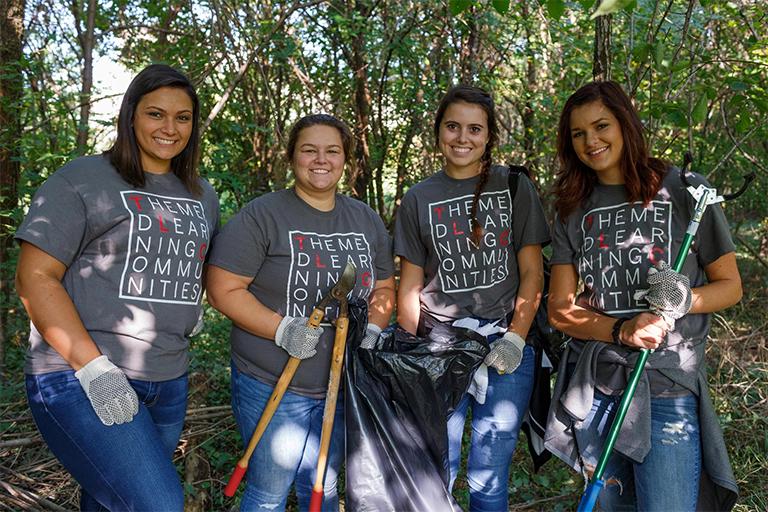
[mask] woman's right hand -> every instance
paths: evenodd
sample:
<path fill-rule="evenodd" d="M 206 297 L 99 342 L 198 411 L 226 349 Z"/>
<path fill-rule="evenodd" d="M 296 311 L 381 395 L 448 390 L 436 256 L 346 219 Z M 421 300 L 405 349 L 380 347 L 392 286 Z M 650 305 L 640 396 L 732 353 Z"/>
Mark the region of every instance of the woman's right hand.
<path fill-rule="evenodd" d="M 619 331 L 619 339 L 623 345 L 634 348 L 655 350 L 659 347 L 666 337 L 668 327 L 664 319 L 653 313 L 647 312 L 643 312 L 624 322 Z"/>
<path fill-rule="evenodd" d="M 126 375 L 105 356 L 101 355 L 88 363 L 79 370 L 75 372 L 75 376 L 79 381 L 100 421 L 107 426 L 126 423 L 132 421 L 139 409 L 139 403 L 136 393 L 128 381 Z"/>
<path fill-rule="evenodd" d="M 323 327 L 314 327 L 310 325 L 308 318 L 285 316 L 281 321 L 277 329 L 275 337 L 275 343 L 282 348 L 292 356 L 298 359 L 307 359 L 313 357 L 316 353 L 316 347 L 323 331 Z"/>

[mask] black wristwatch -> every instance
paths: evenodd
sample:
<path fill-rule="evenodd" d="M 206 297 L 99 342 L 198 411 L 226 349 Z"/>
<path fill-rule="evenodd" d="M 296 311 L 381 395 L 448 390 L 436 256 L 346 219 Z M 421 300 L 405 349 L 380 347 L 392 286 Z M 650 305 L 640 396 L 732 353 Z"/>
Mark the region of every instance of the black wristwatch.
<path fill-rule="evenodd" d="M 620 332 L 622 324 L 627 321 L 627 318 L 620 318 L 615 321 L 612 328 L 611 336 L 613 343 L 619 345 L 623 345 L 620 339 Z"/>

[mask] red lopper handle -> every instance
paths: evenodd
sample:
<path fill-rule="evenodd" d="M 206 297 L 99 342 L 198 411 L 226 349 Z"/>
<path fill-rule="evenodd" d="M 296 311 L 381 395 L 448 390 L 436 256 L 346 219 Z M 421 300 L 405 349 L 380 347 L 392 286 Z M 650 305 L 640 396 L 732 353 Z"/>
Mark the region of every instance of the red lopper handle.
<path fill-rule="evenodd" d="M 224 490 L 224 494 L 228 497 L 232 497 L 235 493 L 248 467 L 244 467 L 237 464 L 229 480 L 227 485 Z"/>
<path fill-rule="evenodd" d="M 309 512 L 321 512 L 323 500 L 324 493 L 322 489 L 318 491 L 318 490 L 313 489 L 310 502 L 309 508 Z"/>

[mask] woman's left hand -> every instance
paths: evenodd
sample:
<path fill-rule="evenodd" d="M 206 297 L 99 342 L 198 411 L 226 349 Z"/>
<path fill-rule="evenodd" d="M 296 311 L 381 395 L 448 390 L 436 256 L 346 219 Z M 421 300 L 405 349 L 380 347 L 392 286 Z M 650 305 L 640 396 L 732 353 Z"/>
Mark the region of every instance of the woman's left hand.
<path fill-rule="evenodd" d="M 654 313 L 647 312 L 643 312 L 630 319 L 623 324 L 619 331 L 619 339 L 622 345 L 635 348 L 656 350 L 666 338 L 668 327 L 665 320 Z"/>

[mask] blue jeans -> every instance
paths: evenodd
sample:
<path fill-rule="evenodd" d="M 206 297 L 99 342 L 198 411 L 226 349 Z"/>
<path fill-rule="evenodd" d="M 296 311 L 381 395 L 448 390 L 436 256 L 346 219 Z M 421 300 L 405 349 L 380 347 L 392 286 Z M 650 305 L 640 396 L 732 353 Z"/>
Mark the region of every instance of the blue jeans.
<path fill-rule="evenodd" d="M 603 475 L 606 485 L 600 494 L 598 502 L 600 509 L 613 511 L 684 512 L 696 510 L 702 461 L 697 399 L 692 393 L 681 397 L 651 398 L 651 449 L 642 463 L 636 464 L 614 452 L 607 464 Z M 584 423 L 588 428 L 576 431 L 576 437 L 584 464 L 591 468 L 595 467 L 600 456 L 605 438 L 618 408 L 620 396 L 607 396 L 596 391 L 592 408 Z"/>
<path fill-rule="evenodd" d="M 500 375 L 492 368 L 488 369 L 488 384 L 485 403 L 480 405 L 471 395 L 465 395 L 448 419 L 450 482 L 451 489 L 458 473 L 465 420 L 468 407 L 472 409 L 472 429 L 468 461 L 467 476 L 470 492 L 470 511 L 494 511 L 508 510 L 508 491 L 509 469 L 516 445 L 521 425 L 527 411 L 533 386 L 534 364 L 535 359 L 533 346 L 526 345 L 521 365 L 512 374 Z"/>
<path fill-rule="evenodd" d="M 240 507 L 241 512 L 284 510 L 291 485 L 295 485 L 299 508 L 304 511 L 308 509 L 316 473 L 325 400 L 309 398 L 287 391 L 259 442 L 250 460 L 246 475 L 247 480 Z M 272 391 L 273 387 L 240 372 L 233 363 L 232 368 L 232 405 L 236 421 L 245 447 L 249 441 Z M 323 511 L 337 511 L 339 507 L 337 488 L 338 473 L 344 452 L 344 416 L 343 401 L 339 395 L 325 473 Z"/>
<path fill-rule="evenodd" d="M 26 375 L 26 388 L 29 405 L 38 428 L 51 451 L 81 486 L 81 511 L 149 511 L 153 510 L 182 511 L 184 504 L 183 492 L 178 475 L 172 461 L 172 456 L 180 437 L 186 412 L 187 392 L 187 376 L 160 382 L 129 380 L 136 392 L 140 403 L 138 414 L 130 422 L 119 425 L 106 426 L 100 421 L 72 370 L 36 375 Z"/>

